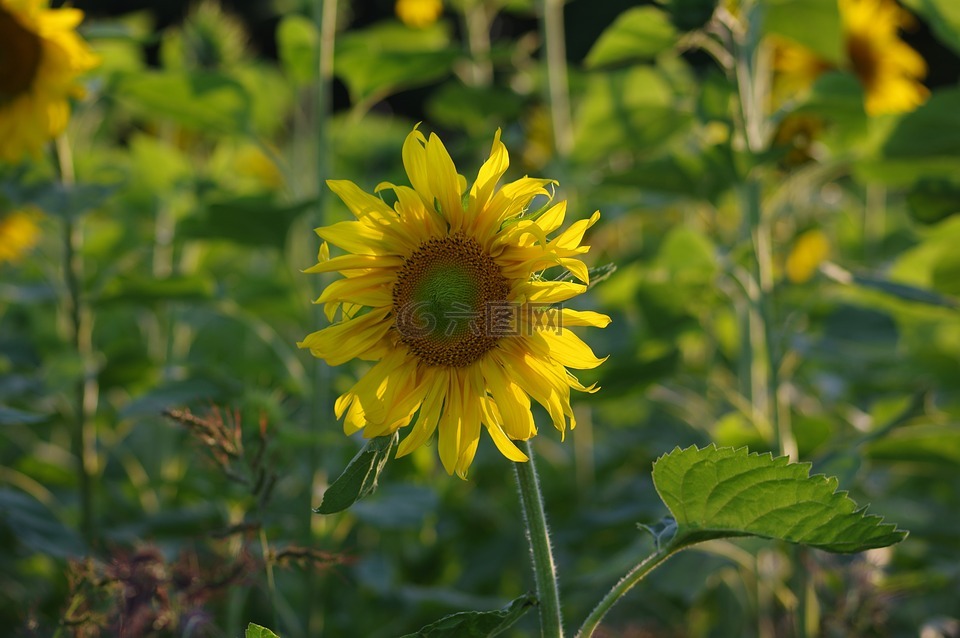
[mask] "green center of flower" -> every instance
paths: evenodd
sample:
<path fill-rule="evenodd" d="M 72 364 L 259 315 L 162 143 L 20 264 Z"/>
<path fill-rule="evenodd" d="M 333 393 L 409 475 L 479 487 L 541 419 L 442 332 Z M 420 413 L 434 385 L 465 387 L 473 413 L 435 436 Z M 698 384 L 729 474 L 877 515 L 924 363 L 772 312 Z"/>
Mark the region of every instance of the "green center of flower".
<path fill-rule="evenodd" d="M 0 8 L 0 103 L 9 101 L 28 91 L 32 85 L 40 64 L 43 44 L 38 36 L 22 26 L 15 16 Z"/>
<path fill-rule="evenodd" d="M 407 258 L 399 273 L 393 292 L 393 305 L 397 328 L 401 339 L 419 359 L 430 365 L 453 367 L 464 367 L 473 363 L 496 344 L 503 332 L 496 330 L 497 315 L 509 310 L 506 300 L 510 288 L 499 267 L 474 239 L 458 233 L 450 236 L 432 239 L 424 243 Z"/>

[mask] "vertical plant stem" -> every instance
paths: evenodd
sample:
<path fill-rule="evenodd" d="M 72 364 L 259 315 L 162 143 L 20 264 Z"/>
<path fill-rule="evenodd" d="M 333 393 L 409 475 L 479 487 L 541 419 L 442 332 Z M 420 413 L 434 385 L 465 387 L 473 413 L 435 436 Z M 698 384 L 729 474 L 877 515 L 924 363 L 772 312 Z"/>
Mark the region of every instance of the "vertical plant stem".
<path fill-rule="evenodd" d="M 563 13 L 564 0 L 540 0 L 541 33 L 544 45 L 547 82 L 547 99 L 550 110 L 556 151 L 560 158 L 564 159 L 569 156 L 573 146 L 572 120 L 569 93 Z"/>
<path fill-rule="evenodd" d="M 554 562 L 538 476 L 536 470 L 532 446 L 527 442 L 523 442 L 518 445 L 529 458 L 527 462 L 514 464 L 531 553 L 540 613 L 541 633 L 544 638 L 562 638 L 563 632 L 556 569 Z"/>
<path fill-rule="evenodd" d="M 493 78 L 493 69 L 490 57 L 490 41 L 491 11 L 485 0 L 477 0 L 476 2 L 470 3 L 464 8 L 464 24 L 471 61 L 469 79 L 468 84 L 475 87 L 485 87 L 491 85 Z"/>
<path fill-rule="evenodd" d="M 633 568 L 619 581 L 613 587 L 593 609 L 576 634 L 576 638 L 590 638 L 606 614 L 620 598 L 624 596 L 630 589 L 638 583 L 649 573 L 678 550 L 670 546 L 665 546 L 647 557 Z"/>
<path fill-rule="evenodd" d="M 93 475 L 97 467 L 96 446 L 97 433 L 94 417 L 97 408 L 98 392 L 96 373 L 93 367 L 92 316 L 83 299 L 83 261 L 82 256 L 83 232 L 78 220 L 73 217 L 73 211 L 69 211 L 63 228 L 64 274 L 67 297 L 68 323 L 72 345 L 81 363 L 82 373 L 75 386 L 73 400 L 74 420 L 72 437 L 74 452 L 76 457 L 80 498 L 80 528 L 87 545 L 93 545 L 96 539 L 96 524 Z M 56 159 L 62 184 L 69 189 L 76 183 L 71 149 L 65 135 L 56 140 Z"/>
<path fill-rule="evenodd" d="M 329 177 L 330 163 L 330 131 L 329 122 L 332 109 L 332 88 L 338 4 L 338 0 L 314 0 L 314 18 L 320 35 L 320 39 L 316 63 L 317 77 L 313 123 L 315 130 L 316 155 L 315 160 L 315 172 L 317 207 L 311 224 L 315 227 L 324 225 L 326 214 L 326 181 Z M 315 359 L 313 369 L 313 389 L 311 397 L 309 428 L 314 428 L 331 416 L 330 398 L 331 374 L 329 366 L 320 359 Z M 317 579 L 313 570 L 305 570 L 305 619 L 306 636 L 323 634 L 325 616 L 323 611 L 329 605 L 313 604 L 317 597 Z M 325 465 L 321 446 L 314 436 L 308 460 L 313 471 L 309 485 L 305 542 L 309 542 L 316 525 L 322 525 L 321 521 L 313 515 L 315 486 L 325 481 L 321 474 Z M 321 306 L 313 306 L 313 325 L 318 329 L 326 321 Z M 315 283 L 318 289 L 323 287 L 323 278 Z M 314 299 L 320 293 L 315 289 Z"/>

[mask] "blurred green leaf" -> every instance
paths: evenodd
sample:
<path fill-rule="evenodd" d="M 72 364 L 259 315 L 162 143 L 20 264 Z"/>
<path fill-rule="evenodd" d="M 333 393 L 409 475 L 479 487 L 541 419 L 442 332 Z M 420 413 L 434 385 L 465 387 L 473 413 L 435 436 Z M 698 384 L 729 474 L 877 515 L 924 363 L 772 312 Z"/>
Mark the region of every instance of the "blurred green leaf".
<path fill-rule="evenodd" d="M 442 79 L 450 73 L 453 62 L 460 55 L 458 51 L 449 47 L 449 39 L 441 23 L 437 23 L 426 29 L 412 29 L 394 22 L 385 22 L 364 29 L 349 32 L 339 37 L 336 44 L 335 71 L 347 86 L 354 104 L 372 98 L 384 98 L 397 91 L 424 85 Z"/>
<path fill-rule="evenodd" d="M 766 32 L 781 35 L 809 48 L 825 60 L 838 65 L 844 55 L 842 27 L 837 0 L 763 0 L 764 14 L 764 25 Z"/>
<path fill-rule="evenodd" d="M 420 629 L 416 633 L 407 634 L 401 638 L 491 638 L 500 634 L 512 625 L 532 607 L 538 604 L 537 599 L 531 594 L 527 594 L 514 600 L 507 606 L 499 610 L 483 612 L 472 611 L 456 613 L 445 617 Z"/>
<path fill-rule="evenodd" d="M 48 418 L 45 415 L 28 412 L 0 405 L 0 425 L 18 425 L 39 423 L 44 421 Z"/>
<path fill-rule="evenodd" d="M 304 16 L 290 13 L 282 18 L 277 28 L 277 41 L 278 55 L 287 76 L 293 83 L 301 86 L 309 84 L 315 79 L 317 72 L 319 37 L 314 21 Z"/>
<path fill-rule="evenodd" d="M 200 215 L 182 221 L 178 232 L 182 238 L 227 240 L 241 245 L 254 246 L 269 246 L 281 248 L 285 245 L 290 226 L 297 217 L 315 205 L 314 199 L 292 204 L 280 204 L 270 195 L 254 195 L 232 200 L 212 202 L 207 204 Z"/>
<path fill-rule="evenodd" d="M 922 463 L 943 463 L 955 468 L 960 464 L 960 425 L 927 424 L 901 428 L 870 444 L 866 449 L 867 456 L 873 459 L 888 461 L 908 461 Z"/>
<path fill-rule="evenodd" d="M 171 119 L 184 126 L 199 131 L 209 131 L 221 133 L 246 132 L 250 115 L 250 98 L 242 86 L 235 80 L 221 73 L 210 71 L 183 72 L 179 71 L 145 71 L 143 72 L 119 74 L 115 77 L 111 93 L 137 115 L 152 119 Z"/>
<path fill-rule="evenodd" d="M 216 284 L 212 277 L 201 275 L 193 275 L 173 276 L 161 279 L 139 275 L 128 275 L 116 278 L 107 285 L 97 300 L 99 304 L 118 303 L 125 303 L 147 305 L 155 303 L 173 301 L 205 301 L 215 298 Z"/>
<path fill-rule="evenodd" d="M 269 629 L 254 623 L 249 623 L 245 632 L 245 638 L 280 638 L 278 635 Z"/>
<path fill-rule="evenodd" d="M 667 15 L 663 11 L 651 6 L 628 8 L 602 33 L 587 55 L 585 63 L 588 68 L 593 68 L 630 61 L 651 59 L 664 50 L 670 47 L 676 42 L 677 34 Z"/>
<path fill-rule="evenodd" d="M 74 531 L 60 522 L 48 508 L 27 494 L 4 487 L 0 487 L 0 530 L 7 528 L 22 546 L 30 551 L 60 558 L 79 555 L 83 552 L 83 543 Z M 18 548 L 5 548 L 5 552 Z"/>
<path fill-rule="evenodd" d="M 953 250 L 949 250 L 942 253 L 934 265 L 932 273 L 932 284 L 935 289 L 946 294 L 956 296 L 960 296 L 960 252 Z"/>
<path fill-rule="evenodd" d="M 727 145 L 702 148 L 695 152 L 683 151 L 641 162 L 626 172 L 614 174 L 607 178 L 606 183 L 637 187 L 640 191 L 673 195 L 680 199 L 698 199 L 714 202 L 738 180 L 731 150 Z"/>
<path fill-rule="evenodd" d="M 825 276 L 839 283 L 847 285 L 856 285 L 880 291 L 907 301 L 921 303 L 946 308 L 956 309 L 960 308 L 960 301 L 941 295 L 934 291 L 903 283 L 895 282 L 881 277 L 864 274 L 858 274 L 852 273 L 834 264 L 825 264 L 821 270 Z"/>
<path fill-rule="evenodd" d="M 169 409 L 183 407 L 200 402 L 209 404 L 224 395 L 224 389 L 206 379 L 198 378 L 179 381 L 171 381 L 157 387 L 143 395 L 132 400 L 119 411 L 119 417 L 124 418 L 130 418 L 142 416 L 159 416 Z"/>
<path fill-rule="evenodd" d="M 960 55 L 960 4 L 954 0 L 903 0 L 903 4 L 921 16 L 929 26 L 940 41 Z"/>
<path fill-rule="evenodd" d="M 851 553 L 894 544 L 903 540 L 907 534 L 891 524 L 884 524 L 879 516 L 867 515 L 843 492 L 837 492 L 837 480 L 820 475 L 809 476 L 811 464 L 791 464 L 787 457 L 774 458 L 769 454 L 750 454 L 746 447 L 741 449 L 692 446 L 682 450 L 678 447 L 654 462 L 653 478 L 656 489 L 676 520 L 678 528 L 672 543 L 679 548 L 712 539 L 750 535 L 808 545 L 831 552 Z"/>
<path fill-rule="evenodd" d="M 907 196 L 907 201 L 912 218 L 922 223 L 927 224 L 936 223 L 950 216 L 960 212 L 960 183 L 949 179 L 941 178 L 921 179 L 912 186 Z"/>
<path fill-rule="evenodd" d="M 935 91 L 926 103 L 901 118 L 884 144 L 878 157 L 860 163 L 854 168 L 867 179 L 886 182 L 891 186 L 909 185 L 921 179 L 953 178 L 960 173 L 960 119 L 956 115 L 960 110 L 960 87 Z"/>
<path fill-rule="evenodd" d="M 499 87 L 469 87 L 457 82 L 449 82 L 432 94 L 427 103 L 426 108 L 433 121 L 443 126 L 458 127 L 478 135 L 485 135 L 503 123 L 518 119 L 524 106 L 525 99 L 512 90 Z"/>
<path fill-rule="evenodd" d="M 718 4 L 718 0 L 658 0 L 670 13 L 673 22 L 681 31 L 690 31 L 701 27 L 709 21 Z"/>
<path fill-rule="evenodd" d="M 576 120 L 574 157 L 583 162 L 590 163 L 608 159 L 611 155 L 632 153 L 652 155 L 666 142 L 693 122 L 693 116 L 688 107 L 680 103 L 670 84 L 661 72 L 651 67 L 635 67 L 631 69 L 592 74 L 588 77 Z"/>
<path fill-rule="evenodd" d="M 320 506 L 313 511 L 320 514 L 332 514 L 346 509 L 362 498 L 376 491 L 379 476 L 386 464 L 394 447 L 398 443 L 399 436 L 396 432 L 390 435 L 370 439 L 351 461 L 341 475 L 325 491 Z"/>

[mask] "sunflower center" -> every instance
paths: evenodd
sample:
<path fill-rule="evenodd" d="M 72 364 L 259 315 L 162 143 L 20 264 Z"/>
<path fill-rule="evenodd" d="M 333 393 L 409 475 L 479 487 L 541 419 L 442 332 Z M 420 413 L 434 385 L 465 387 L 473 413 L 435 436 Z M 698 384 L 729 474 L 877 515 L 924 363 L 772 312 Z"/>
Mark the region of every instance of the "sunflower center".
<path fill-rule="evenodd" d="M 42 43 L 38 35 L 23 27 L 17 19 L 0 6 L 0 104 L 11 100 L 30 90 L 39 67 L 42 51 Z"/>
<path fill-rule="evenodd" d="M 464 367 L 473 363 L 496 344 L 500 337 L 495 327 L 496 314 L 507 309 L 506 302 L 509 286 L 499 267 L 475 240 L 461 233 L 432 239 L 424 243 L 407 258 L 398 275 L 393 291 L 393 307 L 400 339 L 419 359 L 430 365 L 453 367 Z"/>
<path fill-rule="evenodd" d="M 848 35 L 846 42 L 847 53 L 855 73 L 866 88 L 873 87 L 878 73 L 878 52 L 872 42 L 867 38 L 857 35 Z"/>

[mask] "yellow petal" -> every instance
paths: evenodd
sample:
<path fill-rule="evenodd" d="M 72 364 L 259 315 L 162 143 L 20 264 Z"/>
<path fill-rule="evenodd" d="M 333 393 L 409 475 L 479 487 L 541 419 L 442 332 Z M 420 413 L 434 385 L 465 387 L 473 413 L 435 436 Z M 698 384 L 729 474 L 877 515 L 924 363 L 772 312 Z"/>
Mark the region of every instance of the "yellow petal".
<path fill-rule="evenodd" d="M 393 322 L 385 320 L 391 308 L 374 309 L 361 317 L 340 322 L 309 335 L 301 342 L 296 343 L 301 348 L 308 348 L 314 356 L 324 359 L 331 366 L 340 365 L 363 354 L 367 350 L 375 346 L 391 327 Z"/>
<path fill-rule="evenodd" d="M 327 180 L 327 185 L 347 206 L 350 211 L 359 219 L 372 215 L 390 219 L 396 219 L 396 212 L 385 204 L 380 198 L 365 192 L 350 180 Z"/>
<path fill-rule="evenodd" d="M 559 334 L 549 331 L 544 331 L 538 334 L 549 344 L 551 357 L 566 367 L 577 369 L 593 369 L 605 361 L 607 357 L 601 359 L 596 357 L 591 348 L 576 335 L 569 330 L 561 328 Z"/>

